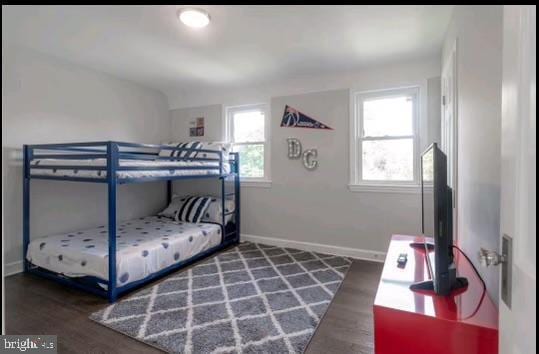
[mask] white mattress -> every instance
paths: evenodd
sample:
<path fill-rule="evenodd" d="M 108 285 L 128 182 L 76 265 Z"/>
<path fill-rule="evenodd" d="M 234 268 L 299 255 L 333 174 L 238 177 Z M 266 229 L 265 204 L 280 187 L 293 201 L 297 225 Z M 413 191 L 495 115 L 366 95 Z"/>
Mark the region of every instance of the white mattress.
<path fill-rule="evenodd" d="M 118 223 L 117 242 L 117 285 L 122 286 L 145 277 L 176 263 L 190 258 L 205 250 L 218 245 L 221 241 L 221 229 L 219 225 L 206 223 L 197 224 L 176 222 L 164 217 L 150 216 Z M 72 277 L 94 276 L 108 281 L 108 234 L 106 225 L 95 228 L 69 233 L 42 237 L 31 241 L 27 254 L 27 259 L 34 264 L 43 268 Z"/>
<path fill-rule="evenodd" d="M 121 159 L 119 162 L 120 167 L 164 167 L 168 166 L 173 167 L 208 167 L 208 169 L 180 170 L 145 170 L 117 171 L 117 178 L 123 178 L 161 177 L 170 176 L 214 175 L 219 175 L 219 169 L 214 169 L 219 166 L 219 161 L 178 161 L 156 160 L 137 160 Z M 106 178 L 106 171 L 66 169 L 39 169 L 31 168 L 31 175 L 59 176 L 64 177 L 75 177 Z M 71 160 L 61 159 L 36 159 L 31 162 L 31 166 L 43 165 L 60 166 L 106 166 L 106 159 Z M 223 173 L 226 174 L 230 173 L 230 164 L 227 162 L 223 162 Z"/>

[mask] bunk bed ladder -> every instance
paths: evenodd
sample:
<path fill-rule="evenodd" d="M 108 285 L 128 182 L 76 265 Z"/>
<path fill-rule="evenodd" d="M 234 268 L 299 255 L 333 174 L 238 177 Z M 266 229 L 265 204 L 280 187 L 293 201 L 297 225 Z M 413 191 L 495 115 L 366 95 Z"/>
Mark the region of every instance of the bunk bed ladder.
<path fill-rule="evenodd" d="M 234 159 L 232 165 L 232 169 L 230 174 L 221 178 L 221 193 L 222 197 L 221 200 L 222 204 L 221 208 L 222 212 L 223 238 L 222 242 L 227 242 L 229 237 L 230 236 L 234 236 L 233 242 L 238 242 L 240 237 L 240 190 L 239 167 L 239 153 L 233 153 Z M 227 233 L 226 226 L 226 216 L 234 214 L 234 223 L 236 227 L 234 231 Z M 226 197 L 233 194 L 234 198 L 234 210 L 226 212 Z M 226 193 L 226 178 L 233 175 L 233 182 L 234 192 Z"/>

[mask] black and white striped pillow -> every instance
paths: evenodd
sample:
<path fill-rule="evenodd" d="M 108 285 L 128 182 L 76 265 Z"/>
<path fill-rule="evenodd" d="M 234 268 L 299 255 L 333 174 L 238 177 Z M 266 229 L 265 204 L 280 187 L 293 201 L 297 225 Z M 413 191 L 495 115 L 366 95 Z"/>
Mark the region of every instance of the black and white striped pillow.
<path fill-rule="evenodd" d="M 193 158 L 198 155 L 197 151 L 167 150 L 162 149 L 159 154 L 160 156 L 171 157 L 179 157 L 187 159 L 188 158 Z M 193 142 L 180 143 L 174 144 L 176 143 L 166 144 L 173 147 L 191 149 L 201 149 L 202 143 L 198 141 L 191 141 Z"/>
<path fill-rule="evenodd" d="M 206 211 L 211 201 L 211 197 L 205 197 L 191 196 L 183 199 L 179 205 L 175 215 L 175 220 L 185 222 L 196 223 L 200 222 Z"/>
<path fill-rule="evenodd" d="M 190 149 L 194 149 L 191 151 L 179 150 L 161 149 L 158 156 L 165 157 L 180 157 L 188 161 L 198 158 L 219 159 L 222 154 L 224 163 L 229 160 L 230 144 L 217 142 L 210 142 L 192 141 L 190 142 L 169 143 L 164 145 L 172 147 Z M 200 150 L 209 150 L 202 152 Z"/>

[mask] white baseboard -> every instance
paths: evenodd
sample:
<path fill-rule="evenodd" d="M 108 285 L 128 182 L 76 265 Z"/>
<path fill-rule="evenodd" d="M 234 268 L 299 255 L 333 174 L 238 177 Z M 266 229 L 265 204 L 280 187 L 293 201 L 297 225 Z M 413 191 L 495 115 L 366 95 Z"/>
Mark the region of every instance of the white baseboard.
<path fill-rule="evenodd" d="M 23 272 L 23 262 L 21 261 L 14 261 L 16 262 L 6 263 L 4 266 L 4 275 L 5 277 L 19 273 Z"/>
<path fill-rule="evenodd" d="M 286 247 L 315 252 L 350 257 L 356 259 L 358 259 L 379 262 L 384 262 L 386 254 L 385 252 L 376 251 L 353 248 L 342 247 L 330 245 L 290 240 L 272 237 L 268 237 L 245 234 L 241 234 L 241 240 L 281 247 Z"/>

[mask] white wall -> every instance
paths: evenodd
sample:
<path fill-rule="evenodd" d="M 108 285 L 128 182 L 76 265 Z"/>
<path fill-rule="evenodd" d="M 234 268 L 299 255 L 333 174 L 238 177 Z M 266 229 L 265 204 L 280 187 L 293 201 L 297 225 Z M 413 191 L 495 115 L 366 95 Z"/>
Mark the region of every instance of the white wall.
<path fill-rule="evenodd" d="M 185 141 L 190 139 L 189 134 L 190 123 L 199 117 L 205 117 L 205 133 L 203 137 L 197 137 L 196 140 L 215 141 L 220 141 L 223 130 L 223 122 L 221 118 L 222 114 L 222 105 L 218 104 L 210 105 L 210 106 L 181 109 L 171 111 L 171 133 L 173 141 Z"/>
<path fill-rule="evenodd" d="M 480 266 L 476 255 L 481 247 L 492 250 L 498 250 L 500 223 L 500 153 L 502 49 L 503 10 L 501 6 L 456 6 L 445 40 L 442 59 L 444 63 L 456 38 L 457 44 L 458 135 L 458 238 L 460 245 L 476 265 L 486 283 L 490 294 L 494 301 L 498 301 L 498 267 L 485 268 Z"/>
<path fill-rule="evenodd" d="M 368 67 L 360 71 L 346 72 L 338 74 L 324 75 L 304 75 L 285 80 L 268 85 L 220 89 L 191 90 L 177 95 L 169 94 L 168 99 L 171 109 L 223 104 L 230 105 L 240 105 L 246 102 L 254 103 L 269 102 L 270 97 L 294 95 L 347 88 L 374 89 L 395 85 L 400 86 L 430 77 L 440 76 L 440 65 L 439 58 L 433 57 L 427 57 L 421 60 L 407 61 Z"/>
<path fill-rule="evenodd" d="M 359 193 L 349 191 L 349 143 L 350 89 L 369 90 L 414 85 L 421 86 L 422 146 L 439 139 L 440 97 L 439 78 L 440 72 L 439 59 L 422 62 L 397 64 L 387 67 L 373 68 L 345 77 L 340 82 L 336 77 L 327 81 L 328 86 L 340 89 L 315 91 L 319 84 L 308 85 L 307 81 L 299 85 L 307 93 L 288 95 L 289 90 L 282 86 L 285 95 L 272 94 L 279 87 L 267 87 L 250 90 L 226 91 L 205 96 L 196 96 L 193 101 L 199 104 L 204 97 L 210 105 L 201 107 L 172 110 L 173 127 L 184 130 L 171 133 L 178 139 L 188 139 L 186 125 L 178 120 L 190 119 L 200 115 L 205 116 L 207 124 L 212 122 L 221 127 L 221 115 L 217 116 L 218 107 L 234 104 L 271 102 L 271 188 L 243 187 L 242 192 L 242 233 L 253 235 L 372 251 L 382 252 L 386 250 L 390 236 L 395 233 L 416 234 L 420 232 L 421 211 L 419 194 L 377 193 Z M 281 128 L 279 124 L 286 104 L 322 121 L 332 127 L 333 131 Z M 289 160 L 286 155 L 287 148 L 285 139 L 290 136 L 299 138 L 305 148 L 318 147 L 320 165 L 315 171 L 309 172 L 296 160 Z M 219 140 L 223 138 L 219 129 L 214 129 L 203 139 L 210 140 Z M 176 191 L 181 194 L 191 190 L 194 185 L 176 184 Z M 313 77 L 308 82 L 321 83 L 324 78 Z M 196 191 L 204 191 L 204 187 L 197 186 Z"/>
<path fill-rule="evenodd" d="M 434 142 L 441 143 L 441 77 L 435 77 L 433 78 L 429 78 L 427 82 L 427 95 L 428 99 L 427 104 L 427 110 L 429 119 L 425 120 L 427 125 L 424 129 L 428 132 L 428 140 Z M 423 148 L 427 148 L 424 145 Z"/>
<path fill-rule="evenodd" d="M 109 140 L 158 143 L 169 139 L 170 117 L 166 96 L 156 91 L 147 89 L 133 83 L 79 67 L 62 61 L 20 48 L 6 47 L 2 52 L 3 128 L 3 157 L 6 161 L 4 198 L 5 204 L 5 241 L 4 246 L 7 271 L 15 269 L 22 258 L 22 175 L 20 157 L 15 153 L 25 144 Z M 96 184 L 44 181 L 31 181 L 32 218 L 31 227 L 33 237 L 103 224 L 107 221 L 106 187 Z M 147 184 L 119 188 L 119 218 L 124 219 L 153 213 L 163 206 L 165 199 L 165 187 L 161 184 Z"/>

